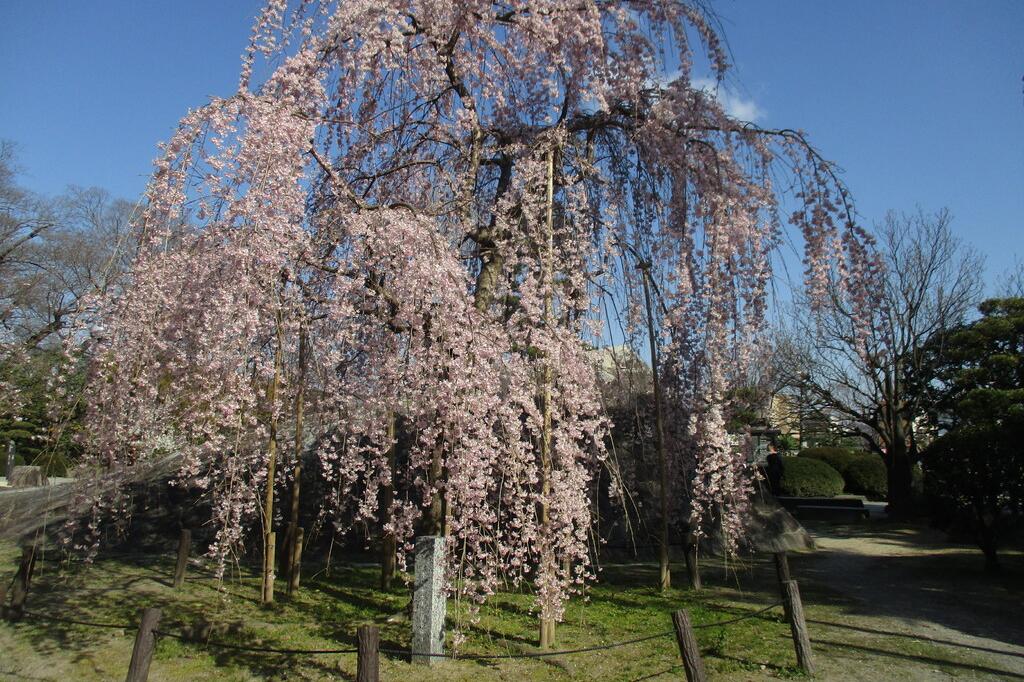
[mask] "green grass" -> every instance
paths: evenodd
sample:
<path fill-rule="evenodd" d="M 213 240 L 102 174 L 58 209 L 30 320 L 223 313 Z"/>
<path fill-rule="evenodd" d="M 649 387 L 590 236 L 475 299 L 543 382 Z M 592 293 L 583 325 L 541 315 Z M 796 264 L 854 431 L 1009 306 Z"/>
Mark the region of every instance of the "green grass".
<path fill-rule="evenodd" d="M 400 583 L 388 593 L 377 590 L 377 568 L 339 565 L 306 581 L 294 599 L 282 595 L 270 608 L 258 605 L 259 577 L 242 568 L 219 586 L 211 574 L 191 568 L 185 587 L 177 592 L 170 587 L 173 564 L 169 556 L 129 560 L 100 559 L 94 564 L 63 567 L 45 560 L 34 582 L 28 608 L 41 613 L 96 622 L 134 624 L 142 607 L 159 606 L 164 611 L 160 628 L 195 639 L 274 648 L 319 649 L 355 648 L 356 627 L 367 622 L 379 624 L 383 648 L 408 651 L 411 627 L 403 614 L 410 594 Z M 607 567 L 586 600 L 574 599 L 557 631 L 556 649 L 571 649 L 606 644 L 672 630 L 671 611 L 686 607 L 696 625 L 731 618 L 743 608 L 750 610 L 765 602 L 764 595 L 750 594 L 748 607 L 729 599 L 726 611 L 712 605 L 724 595 L 714 588 L 698 594 L 676 588 L 662 594 L 648 586 L 656 581 L 652 566 Z M 541 659 L 444 661 L 430 672 L 439 679 L 491 678 L 621 680 L 665 673 L 678 677 L 678 651 L 671 635 L 614 649 Z M 164 637 L 159 640 L 151 679 L 322 679 L 354 676 L 355 655 L 266 655 L 220 649 Z M 130 654 L 133 631 L 102 629 L 26 617 L 21 623 L 5 626 L 4 638 L 26 646 L 23 658 L 34 654 L 55 664 L 76 679 L 103 679 L 122 674 Z M 771 613 L 724 627 L 700 628 L 697 634 L 710 672 L 768 669 L 780 677 L 797 677 L 787 626 Z M 516 654 L 535 651 L 537 624 L 530 594 L 502 592 L 485 603 L 474 622 L 457 603 L 449 605 L 449 628 L 461 627 L 466 637 L 461 654 Z M 384 655 L 382 665 L 386 679 L 422 679 L 423 669 L 408 664 L 402 656 Z"/>
<path fill-rule="evenodd" d="M 411 627 L 403 614 L 410 594 L 400 582 L 388 593 L 377 589 L 378 571 L 374 566 L 335 564 L 329 574 L 321 567 L 304 567 L 309 576 L 294 599 L 281 595 L 270 608 L 259 605 L 259 577 L 245 568 L 237 569 L 221 584 L 208 572 L 192 566 L 184 589 L 172 589 L 173 555 L 131 559 L 100 559 L 93 565 L 41 562 L 27 608 L 63 617 L 111 623 L 135 624 L 142 607 L 158 606 L 163 609 L 162 630 L 181 633 L 192 639 L 277 648 L 316 649 L 355 648 L 357 626 L 367 623 L 379 624 L 383 648 L 408 651 Z M 778 599 L 773 570 L 766 561 L 730 567 L 708 564 L 703 572 L 707 588 L 698 593 L 683 589 L 656 591 L 657 565 L 640 563 L 605 566 L 586 600 L 573 599 L 557 629 L 555 649 L 572 649 L 612 643 L 672 630 L 670 613 L 685 608 L 698 627 L 751 612 Z M 383 680 L 630 680 L 683 678 L 675 638 L 670 635 L 618 648 L 542 659 L 488 660 L 445 660 L 427 672 L 398 655 L 382 655 Z M 879 678 L 898 678 L 901 668 L 916 666 L 955 675 L 983 664 L 968 651 L 906 636 L 893 637 L 848 627 L 848 604 L 828 597 L 827 587 L 809 583 L 805 598 L 817 659 L 827 678 L 855 663 Z M 0 672 L 39 679 L 102 680 L 123 678 L 131 652 L 133 631 L 104 629 L 27 618 L 18 624 L 0 624 L 0 646 L 8 653 L 0 663 Z M 355 679 L 355 654 L 290 656 L 233 651 L 160 637 L 150 680 Z M 788 626 L 778 609 L 726 626 L 697 628 L 697 638 L 711 679 L 799 678 Z M 537 622 L 530 593 L 500 592 L 485 603 L 472 623 L 457 603 L 449 603 L 449 628 L 461 627 L 466 637 L 461 654 L 516 654 L 536 651 Z M 0 547 L 0 565 L 13 566 L 14 551 Z M 682 570 L 673 575 L 677 581 L 685 580 Z"/>

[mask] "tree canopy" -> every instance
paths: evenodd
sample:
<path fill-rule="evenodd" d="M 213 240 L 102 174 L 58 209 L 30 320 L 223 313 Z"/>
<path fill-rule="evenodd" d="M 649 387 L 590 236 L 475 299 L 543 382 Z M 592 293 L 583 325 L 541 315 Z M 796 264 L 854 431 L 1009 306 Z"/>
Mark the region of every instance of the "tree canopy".
<path fill-rule="evenodd" d="M 720 79 L 729 67 L 713 18 L 699 2 L 449 2 L 444 0 L 327 2 L 270 0 L 255 24 L 237 91 L 188 113 L 158 159 L 138 227 L 141 249 L 125 291 L 96 300 L 97 323 L 75 338 L 90 338 L 90 462 L 107 477 L 154 457 L 181 456 L 180 477 L 211 495 L 218 538 L 212 551 L 223 558 L 239 547 L 255 522 L 268 534 L 273 524 L 274 482 L 289 473 L 277 466 L 278 443 L 296 432 L 294 459 L 314 441 L 320 473 L 332 485 L 323 516 L 338 526 L 376 518 L 409 549 L 415 529 L 447 535 L 450 589 L 481 601 L 503 580 L 533 582 L 542 619 L 559 620 L 566 598 L 592 576 L 588 544 L 591 475 L 604 460 L 604 418 L 588 348 L 601 337 L 600 303 L 608 297 L 623 299 L 633 320 L 639 319 L 637 259 L 657 284 L 663 384 L 674 427 L 670 432 L 677 518 L 703 532 L 714 519 L 732 547 L 739 540 L 752 474 L 726 438 L 730 391 L 756 356 L 774 252 L 785 231 L 773 178 L 788 173 L 799 205 L 788 220 L 804 241 L 810 297 L 822 303 L 828 281 L 837 282 L 859 328 L 869 322 L 880 265 L 868 236 L 855 224 L 848 194 L 830 165 L 793 130 L 764 130 L 729 117 L 716 99 L 694 84 L 694 64 L 703 59 Z M 390 459 L 395 414 L 414 429 L 413 446 L 399 471 Z M 378 491 L 397 479 L 415 492 L 381 509 Z"/>
<path fill-rule="evenodd" d="M 1009 514 L 1024 511 L 1024 383 L 1024 298 L 989 299 L 979 306 L 982 316 L 932 344 L 934 419 L 944 432 L 924 451 L 923 462 L 931 494 L 954 507 L 972 530 L 991 570 L 998 566 L 996 555 L 1001 533 L 1009 521 Z"/>

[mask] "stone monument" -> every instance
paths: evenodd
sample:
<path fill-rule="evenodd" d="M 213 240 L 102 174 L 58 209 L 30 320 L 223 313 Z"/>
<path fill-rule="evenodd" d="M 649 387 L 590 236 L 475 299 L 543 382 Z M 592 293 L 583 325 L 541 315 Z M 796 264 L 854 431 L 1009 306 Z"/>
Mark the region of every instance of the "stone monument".
<path fill-rule="evenodd" d="M 412 623 L 412 662 L 431 666 L 440 660 L 443 653 L 444 625 L 446 614 L 446 598 L 444 590 L 444 548 L 445 538 L 441 536 L 424 536 L 416 538 L 415 551 L 415 568 Z"/>

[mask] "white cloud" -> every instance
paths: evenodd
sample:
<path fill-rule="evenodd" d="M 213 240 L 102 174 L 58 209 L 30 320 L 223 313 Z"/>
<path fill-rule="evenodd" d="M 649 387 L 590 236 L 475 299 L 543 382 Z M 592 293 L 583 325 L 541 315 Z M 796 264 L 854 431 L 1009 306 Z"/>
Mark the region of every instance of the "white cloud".
<path fill-rule="evenodd" d="M 747 122 L 757 122 L 764 116 L 764 112 L 753 99 L 743 97 L 740 93 L 728 85 L 719 83 L 708 77 L 695 78 L 692 82 L 693 87 L 703 91 L 717 99 L 729 116 Z"/>

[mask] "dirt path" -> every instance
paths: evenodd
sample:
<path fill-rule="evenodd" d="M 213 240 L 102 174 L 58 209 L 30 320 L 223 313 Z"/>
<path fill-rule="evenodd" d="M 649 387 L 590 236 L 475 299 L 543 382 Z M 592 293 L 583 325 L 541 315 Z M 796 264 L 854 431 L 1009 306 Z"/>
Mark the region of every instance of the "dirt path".
<path fill-rule="evenodd" d="M 1004 575 L 996 579 L 983 574 L 981 556 L 974 548 L 950 544 L 942 533 L 926 528 L 876 523 L 854 526 L 809 525 L 818 547 L 817 551 L 792 557 L 791 565 L 809 604 L 810 627 L 818 649 L 823 655 L 823 678 L 836 679 L 944 680 L 949 679 L 1024 679 L 1024 558 L 1019 551 L 1005 556 Z"/>

